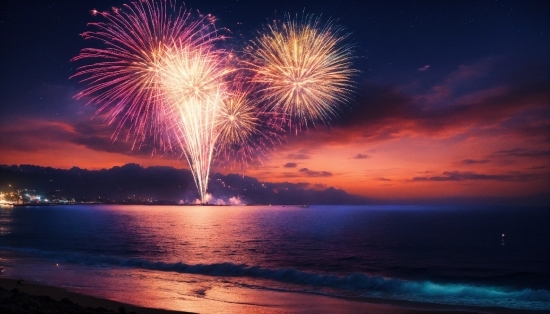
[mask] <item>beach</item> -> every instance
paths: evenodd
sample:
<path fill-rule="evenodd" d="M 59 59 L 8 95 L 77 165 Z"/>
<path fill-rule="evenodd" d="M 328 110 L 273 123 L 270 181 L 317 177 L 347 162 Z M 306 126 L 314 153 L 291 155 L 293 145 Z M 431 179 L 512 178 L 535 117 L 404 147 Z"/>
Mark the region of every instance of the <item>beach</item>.
<path fill-rule="evenodd" d="M 130 312 L 149 314 L 190 313 L 187 312 L 145 308 L 82 294 L 69 291 L 62 288 L 24 281 L 20 284 L 20 280 L 4 278 L 0 278 L 0 310 L 3 314 L 11 311 L 15 313 L 22 313 L 28 310 L 43 310 L 48 309 L 52 312 L 81 313 L 86 313 L 87 308 L 92 308 L 89 313 L 99 313 L 120 312 L 123 307 L 125 312 L 132 313 Z M 50 298 L 43 298 L 45 296 Z"/>
<path fill-rule="evenodd" d="M 4 313 L 26 313 L 30 310 L 47 310 L 58 313 L 112 313 L 161 314 L 192 313 L 196 312 L 176 311 L 143 307 L 69 291 L 65 289 L 33 282 L 24 281 L 20 283 L 17 279 L 0 278 L 0 310 Z M 394 302 L 394 304 L 383 304 L 381 300 L 376 303 L 356 302 L 352 300 L 345 300 L 313 295 L 291 295 L 287 293 L 282 299 L 280 295 L 271 295 L 271 307 L 257 306 L 251 304 L 223 305 L 213 310 L 209 304 L 211 311 L 201 311 L 197 313 L 282 313 L 297 312 L 306 313 L 318 312 L 335 313 L 340 311 L 343 307 L 347 309 L 346 313 L 403 314 L 437 313 L 442 314 L 477 313 L 524 313 L 524 311 L 495 309 L 479 309 L 464 307 L 435 306 L 427 304 L 418 304 L 403 302 Z M 354 304 L 354 309 L 350 309 L 350 304 Z"/>

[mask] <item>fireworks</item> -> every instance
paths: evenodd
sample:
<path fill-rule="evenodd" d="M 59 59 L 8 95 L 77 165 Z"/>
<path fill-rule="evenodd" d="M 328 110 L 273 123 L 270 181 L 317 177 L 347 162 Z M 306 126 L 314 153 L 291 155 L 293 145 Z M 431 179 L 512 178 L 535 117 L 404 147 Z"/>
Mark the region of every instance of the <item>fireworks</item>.
<path fill-rule="evenodd" d="M 216 151 L 219 165 L 227 165 L 231 166 L 240 165 L 245 166 L 251 163 L 261 163 L 263 158 L 267 155 L 268 150 L 281 141 L 281 136 L 284 132 L 282 126 L 285 120 L 278 115 L 271 112 L 264 112 L 258 104 L 256 98 L 252 97 L 252 91 L 241 87 L 231 94 L 224 102 L 218 115 L 216 131 L 218 135 L 217 146 Z"/>
<path fill-rule="evenodd" d="M 127 140 L 130 135 L 134 135 L 134 143 L 140 144 L 148 138 L 153 138 L 163 149 L 170 146 L 170 138 L 166 123 L 167 119 L 166 115 L 167 105 L 161 94 L 162 90 L 159 85 L 160 62 L 167 46 L 172 44 L 173 40 L 184 41 L 190 45 L 201 46 L 208 45 L 217 39 L 213 21 L 210 16 L 194 20 L 189 12 L 163 1 L 135 1 L 111 13 L 92 10 L 91 15 L 100 15 L 108 21 L 88 24 L 97 30 L 81 34 L 86 39 L 94 39 L 104 43 L 104 48 L 85 48 L 72 60 L 93 60 L 93 63 L 79 67 L 77 73 L 72 77 L 81 77 L 83 82 L 88 83 L 88 87 L 76 95 L 76 99 L 87 98 L 89 104 L 93 103 L 99 105 L 98 113 L 106 112 L 108 123 L 115 123 L 117 127 L 114 135 L 115 139 L 122 130 L 128 127 Z"/>
<path fill-rule="evenodd" d="M 134 135 L 134 143 L 140 144 L 150 137 L 163 149 L 172 149 L 173 145 L 171 138 L 182 148 L 189 163 L 202 199 L 205 195 L 213 144 L 211 133 L 212 125 L 220 95 L 218 89 L 209 90 L 219 77 L 211 78 L 215 57 L 209 52 L 213 42 L 222 38 L 217 36 L 213 17 L 209 15 L 196 19 L 188 12 L 166 1 L 135 1 L 111 13 L 92 10 L 93 15 L 101 14 L 108 22 L 89 24 L 98 30 L 81 35 L 86 39 L 96 39 L 104 43 L 105 48 L 85 48 L 73 61 L 91 59 L 98 62 L 79 67 L 75 77 L 81 77 L 89 86 L 77 94 L 75 98 L 89 98 L 88 102 L 100 105 L 98 112 L 106 112 L 109 123 L 116 123 L 117 127 L 114 135 L 115 139 L 123 129 L 128 128 L 127 138 Z"/>
<path fill-rule="evenodd" d="M 218 52 L 207 49 L 197 48 L 181 43 L 170 48 L 162 59 L 161 82 L 164 97 L 170 104 L 171 116 L 174 120 L 177 137 L 181 147 L 184 151 L 194 177 L 202 202 L 205 201 L 210 165 L 216 140 L 216 120 L 219 109 L 225 97 L 225 90 L 224 77 L 232 70 L 220 66 L 221 58 Z"/>
<path fill-rule="evenodd" d="M 123 129 L 139 145 L 151 138 L 160 149 L 181 150 L 189 164 L 202 202 L 206 201 L 210 166 L 214 155 L 244 164 L 265 153 L 265 149 L 278 141 L 283 125 L 306 126 L 320 120 L 326 120 L 335 114 L 335 105 L 346 100 L 350 89 L 350 79 L 354 72 L 350 67 L 351 52 L 347 46 L 339 47 L 344 37 L 340 36 L 341 29 L 330 24 L 321 27 L 318 19 L 308 18 L 304 24 L 288 20 L 280 26 L 273 25 L 247 48 L 252 59 L 241 63 L 234 54 L 215 47 L 215 42 L 222 39 L 214 25 L 214 18 L 210 15 L 194 18 L 190 13 L 168 0 L 139 0 L 119 8 L 113 8 L 111 13 L 92 10 L 91 15 L 105 17 L 106 22 L 89 24 L 96 29 L 81 35 L 86 39 L 96 39 L 103 43 L 104 48 L 85 48 L 72 60 L 89 60 L 93 63 L 79 67 L 75 76 L 89 85 L 75 97 L 87 98 L 88 102 L 99 106 L 98 112 L 106 114 L 109 123 L 116 123 L 115 139 Z M 243 73 L 254 73 L 250 77 Z"/>
<path fill-rule="evenodd" d="M 269 26 L 266 32 L 261 34 L 253 42 L 249 52 L 253 59 L 250 65 L 255 74 L 252 80 L 261 86 L 261 101 L 265 102 L 271 110 L 284 114 L 293 128 L 298 128 L 312 124 L 316 121 L 326 121 L 336 114 L 336 105 L 347 100 L 351 87 L 351 77 L 355 72 L 351 67 L 352 53 L 349 46 L 341 45 L 346 36 L 341 34 L 342 29 L 329 23 L 323 26 L 318 18 L 307 16 L 304 22 L 292 21 L 288 15 L 286 21 L 280 25 L 276 23 Z"/>
<path fill-rule="evenodd" d="M 259 125 L 260 121 L 257 112 L 257 108 L 250 98 L 247 92 L 237 92 L 224 100 L 217 121 L 217 133 L 220 144 L 226 146 L 228 150 L 239 149 L 244 143 L 248 143 L 259 130 Z"/>

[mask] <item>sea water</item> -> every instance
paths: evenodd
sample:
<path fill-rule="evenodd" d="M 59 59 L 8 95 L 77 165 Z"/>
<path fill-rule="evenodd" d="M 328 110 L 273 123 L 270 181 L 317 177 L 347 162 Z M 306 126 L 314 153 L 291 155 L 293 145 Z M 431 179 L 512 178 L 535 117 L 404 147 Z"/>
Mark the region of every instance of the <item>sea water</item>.
<path fill-rule="evenodd" d="M 270 301 L 258 300 L 258 295 L 283 292 L 306 295 L 317 295 L 356 300 L 386 299 L 440 304 L 550 311 L 550 213 L 548 208 L 469 206 L 259 206 L 138 206 L 116 205 L 65 205 L 0 208 L 0 262 L 4 276 L 23 278 L 138 305 L 183 310 L 217 308 L 211 302 L 271 307 Z"/>

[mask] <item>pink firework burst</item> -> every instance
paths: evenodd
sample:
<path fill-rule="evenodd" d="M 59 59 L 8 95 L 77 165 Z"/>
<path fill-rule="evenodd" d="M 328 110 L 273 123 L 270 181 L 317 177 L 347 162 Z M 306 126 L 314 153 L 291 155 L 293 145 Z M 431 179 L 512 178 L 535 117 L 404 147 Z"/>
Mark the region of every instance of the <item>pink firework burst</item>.
<path fill-rule="evenodd" d="M 123 130 L 127 130 L 126 139 L 134 137 L 134 144 L 140 145 L 151 138 L 157 146 L 163 149 L 172 148 L 171 139 L 172 135 L 169 117 L 169 105 L 164 97 L 161 84 L 160 69 L 164 56 L 175 41 L 194 47 L 207 47 L 220 38 L 214 24 L 215 19 L 210 15 L 195 17 L 189 11 L 166 0 L 161 1 L 144 0 L 132 2 L 110 12 L 100 12 L 94 9 L 92 15 L 100 15 L 106 21 L 89 23 L 94 30 L 83 33 L 83 38 L 100 41 L 103 47 L 99 48 L 84 48 L 72 61 L 84 60 L 91 63 L 79 67 L 75 76 L 89 85 L 76 95 L 76 99 L 87 98 L 87 104 L 99 105 L 98 113 L 105 114 L 109 123 L 117 125 L 113 138 L 117 138 Z"/>

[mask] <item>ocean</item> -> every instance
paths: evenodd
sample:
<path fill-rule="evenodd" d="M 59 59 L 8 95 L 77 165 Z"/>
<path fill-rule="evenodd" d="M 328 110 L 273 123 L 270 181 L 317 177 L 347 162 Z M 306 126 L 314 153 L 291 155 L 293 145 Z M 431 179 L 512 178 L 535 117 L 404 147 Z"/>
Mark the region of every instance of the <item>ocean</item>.
<path fill-rule="evenodd" d="M 143 306 L 200 312 L 220 308 L 242 310 L 242 306 L 252 306 L 257 309 L 276 309 L 281 295 L 314 295 L 349 301 L 351 310 L 354 302 L 377 300 L 410 301 L 442 305 L 550 311 L 550 209 L 490 206 L 312 206 L 305 208 L 297 206 L 152 206 L 104 205 L 63 205 L 59 206 L 28 206 L 0 209 L 0 268 L 4 268 L 2 276 L 36 281 L 88 294 Z M 290 304 L 284 312 L 294 307 Z"/>

